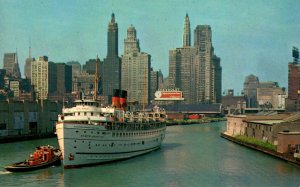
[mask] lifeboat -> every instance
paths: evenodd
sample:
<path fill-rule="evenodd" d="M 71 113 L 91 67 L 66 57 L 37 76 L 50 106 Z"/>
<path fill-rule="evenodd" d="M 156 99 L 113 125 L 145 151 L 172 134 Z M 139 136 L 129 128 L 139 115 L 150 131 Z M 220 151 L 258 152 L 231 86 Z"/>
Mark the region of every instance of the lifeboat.
<path fill-rule="evenodd" d="M 37 146 L 33 154 L 31 154 L 29 158 L 22 162 L 15 163 L 4 167 L 7 170 L 13 172 L 22 172 L 35 170 L 45 168 L 52 166 L 56 166 L 61 164 L 61 158 L 62 154 L 60 150 L 49 145 L 45 146 Z"/>

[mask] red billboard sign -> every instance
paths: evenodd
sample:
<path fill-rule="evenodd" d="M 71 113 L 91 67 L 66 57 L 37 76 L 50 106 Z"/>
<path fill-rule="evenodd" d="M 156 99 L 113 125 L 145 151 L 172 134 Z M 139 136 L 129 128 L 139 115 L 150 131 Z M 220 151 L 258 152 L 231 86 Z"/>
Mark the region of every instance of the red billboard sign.
<path fill-rule="evenodd" d="M 180 91 L 156 91 L 155 94 L 155 100 L 184 100 L 184 98 L 182 96 L 182 92 Z"/>

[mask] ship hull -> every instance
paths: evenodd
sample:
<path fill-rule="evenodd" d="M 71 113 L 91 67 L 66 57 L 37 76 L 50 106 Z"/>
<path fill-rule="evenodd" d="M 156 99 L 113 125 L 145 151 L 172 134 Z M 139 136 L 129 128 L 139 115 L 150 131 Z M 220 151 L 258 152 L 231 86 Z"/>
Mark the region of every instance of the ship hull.
<path fill-rule="evenodd" d="M 56 127 L 59 145 L 62 152 L 64 168 L 71 168 L 99 164 L 127 159 L 151 152 L 159 148 L 165 136 L 166 125 L 159 124 L 161 125 L 153 124 L 151 126 L 157 126 L 157 128 L 152 128 L 145 130 L 129 129 L 108 129 L 103 126 L 69 123 L 59 122 Z"/>

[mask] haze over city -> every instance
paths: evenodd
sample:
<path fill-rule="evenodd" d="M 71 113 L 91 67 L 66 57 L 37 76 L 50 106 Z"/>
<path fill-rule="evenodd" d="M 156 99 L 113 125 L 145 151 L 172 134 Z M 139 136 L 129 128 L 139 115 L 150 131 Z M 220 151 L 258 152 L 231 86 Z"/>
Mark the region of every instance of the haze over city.
<path fill-rule="evenodd" d="M 0 37 L 0 55 L 17 50 L 22 76 L 24 76 L 24 70 L 25 60 L 28 56 L 28 49 L 31 45 L 33 57 L 48 56 L 50 61 L 59 62 L 78 61 L 82 64 L 98 55 L 102 59 L 107 55 L 107 27 L 112 12 L 115 14 L 119 29 L 119 57 L 125 52 L 123 47 L 127 29 L 131 24 L 137 29 L 137 37 L 140 41 L 141 50 L 150 54 L 152 58 L 152 65 L 156 71 L 161 69 L 165 77 L 168 76 L 169 58 L 169 50 L 182 46 L 182 38 L 185 14 L 189 14 L 192 32 L 197 25 L 210 25 L 212 30 L 212 42 L 216 54 L 221 58 L 223 90 L 233 88 L 237 94 L 242 90 L 245 77 L 250 74 L 258 76 L 261 81 L 277 81 L 281 87 L 287 87 L 288 62 L 292 61 L 292 46 L 300 46 L 300 26 L 299 22 L 300 14 L 300 2 L 296 0 L 279 1 L 215 1 L 211 2 L 190 0 L 184 1 L 160 1 L 156 0 L 145 2 L 133 0 L 123 1 L 53 1 L 31 0 L 26 1 L 14 0 L 0 0 L 0 26 L 1 30 Z M 4 67 L 1 59 L 0 67 Z"/>

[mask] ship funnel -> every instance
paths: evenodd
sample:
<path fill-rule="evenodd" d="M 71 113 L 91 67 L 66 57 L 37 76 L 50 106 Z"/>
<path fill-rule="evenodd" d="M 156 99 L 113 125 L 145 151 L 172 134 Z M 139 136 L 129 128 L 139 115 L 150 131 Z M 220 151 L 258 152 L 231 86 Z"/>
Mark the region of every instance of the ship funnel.
<path fill-rule="evenodd" d="M 118 108 L 120 108 L 120 96 L 119 98 L 120 94 L 120 90 L 118 89 L 114 89 L 113 91 L 112 102 L 112 106 Z"/>
<path fill-rule="evenodd" d="M 127 91 L 125 90 L 121 90 L 120 93 L 120 106 L 125 112 L 127 105 Z"/>

